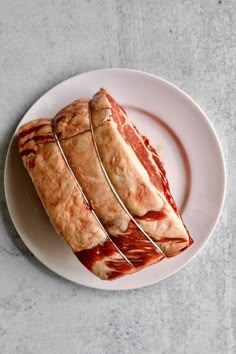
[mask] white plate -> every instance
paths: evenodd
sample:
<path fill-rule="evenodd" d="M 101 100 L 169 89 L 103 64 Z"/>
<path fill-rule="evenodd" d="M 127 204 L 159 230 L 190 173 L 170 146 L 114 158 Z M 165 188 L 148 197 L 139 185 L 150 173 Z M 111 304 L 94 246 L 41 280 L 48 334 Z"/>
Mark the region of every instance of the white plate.
<path fill-rule="evenodd" d="M 5 190 L 7 203 L 12 220 L 21 238 L 33 254 L 50 269 L 63 277 L 80 284 L 95 288 L 111 290 L 132 289 L 149 285 L 159 281 L 175 273 L 188 263 L 207 241 L 215 226 L 221 211 L 225 192 L 225 168 L 223 154 L 215 132 L 207 117 L 195 102 L 182 91 L 166 81 L 152 75 L 138 71 L 122 69 L 109 69 L 89 72 L 71 78 L 61 83 L 46 93 L 30 108 L 21 121 L 19 125 L 39 117 L 52 117 L 61 108 L 77 98 L 85 96 L 91 97 L 101 86 L 105 87 L 127 111 L 131 119 L 143 134 L 147 135 L 155 147 L 160 145 L 172 193 L 182 213 L 183 218 L 194 240 L 194 244 L 184 252 L 176 257 L 164 260 L 133 275 L 127 276 L 111 282 L 99 280 L 81 265 L 65 243 L 55 232 L 42 206 L 26 171 L 18 154 L 16 137 L 11 141 L 6 159 L 5 172 Z"/>

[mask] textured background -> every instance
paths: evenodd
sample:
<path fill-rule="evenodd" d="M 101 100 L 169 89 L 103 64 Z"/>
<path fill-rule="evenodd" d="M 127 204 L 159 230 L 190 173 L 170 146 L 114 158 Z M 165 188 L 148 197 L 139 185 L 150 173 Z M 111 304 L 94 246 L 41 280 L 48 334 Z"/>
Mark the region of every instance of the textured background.
<path fill-rule="evenodd" d="M 236 119 L 235 115 L 236 43 L 236 4 L 235 0 L 130 1 L 96 0 L 78 1 L 19 1 L 0 1 L 0 172 L 1 184 L 0 189 L 1 207 L 0 230 L 0 353 L 33 353 L 132 354 L 160 353 L 197 354 L 236 354 L 236 297 L 235 293 L 236 273 L 236 244 L 234 240 L 236 229 L 235 144 Z M 49 271 L 34 258 L 22 243 L 9 218 L 4 197 L 3 182 L 4 161 L 8 142 L 18 122 L 29 107 L 47 90 L 63 80 L 75 74 L 103 67 L 128 67 L 147 71 L 167 79 L 186 91 L 201 105 L 214 125 L 223 146 L 228 170 L 228 182 L 226 202 L 221 219 L 211 239 L 201 253 L 179 273 L 160 283 L 143 289 L 123 292 L 109 292 L 92 290 L 67 282 Z"/>

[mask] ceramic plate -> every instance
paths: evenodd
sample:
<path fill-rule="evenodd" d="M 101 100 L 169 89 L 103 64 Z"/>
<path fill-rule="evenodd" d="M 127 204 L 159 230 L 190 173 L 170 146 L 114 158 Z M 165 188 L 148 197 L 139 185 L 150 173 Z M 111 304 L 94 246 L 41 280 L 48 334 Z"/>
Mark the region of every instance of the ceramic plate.
<path fill-rule="evenodd" d="M 182 214 L 184 220 L 194 240 L 194 244 L 183 253 L 173 258 L 164 260 L 135 274 L 109 282 L 100 280 L 94 276 L 81 265 L 66 244 L 55 232 L 51 225 L 18 154 L 16 136 L 11 141 L 6 159 L 5 172 L 5 188 L 6 198 L 10 214 L 17 231 L 28 248 L 44 265 L 61 276 L 79 284 L 95 288 L 111 290 L 133 289 L 153 284 L 172 275 L 188 263 L 204 245 L 215 227 L 221 211 L 225 190 L 225 168 L 222 150 L 214 130 L 207 117 L 197 104 L 181 90 L 164 80 L 152 75 L 138 71 L 122 69 L 108 69 L 89 72 L 75 76 L 59 84 L 46 93 L 30 108 L 21 121 L 20 125 L 36 118 L 43 117 L 53 117 L 57 111 L 77 98 L 85 96 L 91 97 L 101 87 L 105 87 L 127 111 L 131 119 L 139 129 L 141 133 L 149 137 L 154 147 L 158 148 L 164 161 L 172 193 Z"/>

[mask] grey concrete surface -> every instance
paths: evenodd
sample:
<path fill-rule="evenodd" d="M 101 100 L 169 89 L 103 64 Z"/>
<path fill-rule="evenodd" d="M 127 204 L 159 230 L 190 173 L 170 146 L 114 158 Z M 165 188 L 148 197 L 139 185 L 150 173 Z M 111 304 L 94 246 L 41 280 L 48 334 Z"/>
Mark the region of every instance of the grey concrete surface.
<path fill-rule="evenodd" d="M 26 353 L 137 354 L 231 354 L 236 353 L 236 297 L 235 293 L 236 273 L 236 212 L 235 161 L 236 103 L 235 89 L 236 81 L 236 2 L 232 0 L 176 0 L 117 1 L 101 0 L 7 1 L 1 0 L 0 5 L 0 174 L 1 181 L 0 190 L 1 209 L 0 226 L 0 353 Z M 25 247 L 14 228 L 9 217 L 4 196 L 3 181 L 4 160 L 9 140 L 17 124 L 26 111 L 45 91 L 74 74 L 105 67 L 125 67 L 143 70 L 160 76 L 172 82 L 187 92 L 202 106 L 216 129 L 223 147 L 227 165 L 228 175 L 227 195 L 223 212 L 214 234 L 202 252 L 180 272 L 160 283 L 143 289 L 121 292 L 96 291 L 73 284 L 55 275 L 38 262 Z"/>

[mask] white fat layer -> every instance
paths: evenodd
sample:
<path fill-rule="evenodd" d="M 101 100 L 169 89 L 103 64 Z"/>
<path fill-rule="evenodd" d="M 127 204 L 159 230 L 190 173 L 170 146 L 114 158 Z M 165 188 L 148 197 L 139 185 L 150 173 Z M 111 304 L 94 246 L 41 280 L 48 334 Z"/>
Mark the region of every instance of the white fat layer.
<path fill-rule="evenodd" d="M 80 99 L 73 102 L 68 106 L 63 109 L 57 114 L 55 118 L 57 122 L 56 127 L 56 132 L 60 137 L 61 139 L 66 137 L 73 136 L 89 129 L 88 109 L 89 99 Z"/>
<path fill-rule="evenodd" d="M 85 204 L 83 198 L 76 185 L 74 180 L 69 171 L 56 145 L 57 144 L 49 144 L 44 146 L 36 156 L 33 162 L 24 157 L 24 161 L 33 181 L 39 196 L 44 206 L 51 221 L 58 233 L 62 236 L 75 252 L 85 249 L 91 248 L 104 241 L 106 236 Z"/>
<path fill-rule="evenodd" d="M 119 261 L 123 263 L 124 262 L 123 257 L 117 254 L 114 254 L 114 255 L 107 257 L 105 257 L 101 260 L 95 262 L 92 268 L 93 273 L 103 280 L 107 280 L 110 272 L 115 272 L 116 274 L 116 267 L 112 268 L 112 262 L 119 262 Z M 126 274 L 130 274 L 135 272 L 136 271 L 135 268 L 131 268 L 124 273 Z M 107 262 L 111 262 L 110 264 L 110 268 L 107 264 Z"/>
<path fill-rule="evenodd" d="M 87 132 L 70 139 L 65 140 L 61 142 L 62 147 L 70 165 L 84 192 L 96 213 L 110 234 L 115 236 L 123 233 L 127 229 L 130 219 L 126 212 L 122 208 L 120 204 L 115 197 L 106 180 L 94 149 L 91 133 Z M 79 164 L 78 161 L 78 156 L 79 158 Z"/>
<path fill-rule="evenodd" d="M 149 176 L 147 172 L 137 157 L 133 150 L 125 141 L 117 129 L 116 123 L 112 121 L 108 123 L 100 126 L 95 131 L 95 136 L 97 145 L 105 168 L 113 185 L 130 212 L 134 215 L 142 216 L 151 210 L 160 211 L 163 206 L 163 201 L 157 190 L 150 181 Z"/>

